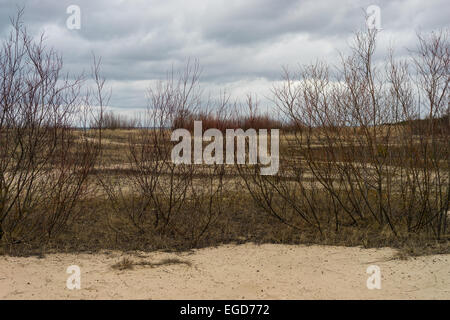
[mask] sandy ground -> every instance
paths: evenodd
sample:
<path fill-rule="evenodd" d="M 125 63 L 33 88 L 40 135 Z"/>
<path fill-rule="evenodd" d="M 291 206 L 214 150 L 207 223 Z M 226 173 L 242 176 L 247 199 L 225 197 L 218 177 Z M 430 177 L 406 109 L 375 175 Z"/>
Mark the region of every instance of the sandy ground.
<path fill-rule="evenodd" d="M 450 299 L 450 255 L 427 256 L 400 260 L 394 258 L 396 252 L 391 249 L 370 249 L 324 246 L 293 246 L 268 244 L 264 245 L 244 244 L 202 249 L 183 253 L 167 253 L 161 252 L 128 254 L 117 252 L 107 252 L 99 254 L 54 254 L 41 258 L 0 257 L 0 299 Z M 165 265 L 155 267 L 139 265 L 130 270 L 115 270 L 111 266 L 125 257 L 135 261 L 157 262 L 167 258 L 176 258 L 191 262 L 191 266 L 185 264 Z M 65 286 L 69 274 L 65 272 L 69 265 L 79 265 L 81 272 L 81 289 L 70 290 Z M 369 276 L 366 272 L 369 265 L 377 265 L 381 271 L 381 289 L 368 290 L 366 283 Z"/>

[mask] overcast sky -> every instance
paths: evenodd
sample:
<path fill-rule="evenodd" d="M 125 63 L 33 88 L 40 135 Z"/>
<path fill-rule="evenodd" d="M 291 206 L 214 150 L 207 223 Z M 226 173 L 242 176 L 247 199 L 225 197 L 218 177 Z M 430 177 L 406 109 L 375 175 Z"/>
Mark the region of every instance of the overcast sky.
<path fill-rule="evenodd" d="M 202 69 L 202 83 L 205 90 L 215 94 L 221 89 L 226 89 L 234 98 L 251 92 L 257 93 L 261 100 L 270 93 L 271 83 L 280 79 L 281 66 L 295 66 L 322 59 L 335 63 L 340 50 L 345 53 L 353 32 L 366 27 L 365 9 L 372 4 L 380 7 L 382 32 L 379 37 L 379 57 L 383 56 L 389 44 L 393 44 L 399 55 L 404 54 L 407 48 L 415 48 L 415 35 L 417 31 L 428 31 L 449 27 L 450 0 L 407 0 L 403 1 L 325 0 L 192 0 L 187 1 L 109 0 L 52 0 L 0 0 L 0 33 L 2 37 L 6 34 L 10 16 L 14 14 L 18 5 L 25 7 L 24 21 L 30 31 L 36 34 L 45 30 L 48 44 L 62 53 L 66 69 L 73 71 L 89 70 L 92 52 L 102 57 L 104 74 L 112 91 L 111 106 L 116 110 L 130 113 L 146 105 L 145 92 L 152 80 L 163 78 L 166 69 L 182 67 L 188 58 L 198 58 Z M 78 5 L 81 10 L 81 29 L 69 30 L 65 24 L 68 17 L 66 10 L 69 5 Z"/>

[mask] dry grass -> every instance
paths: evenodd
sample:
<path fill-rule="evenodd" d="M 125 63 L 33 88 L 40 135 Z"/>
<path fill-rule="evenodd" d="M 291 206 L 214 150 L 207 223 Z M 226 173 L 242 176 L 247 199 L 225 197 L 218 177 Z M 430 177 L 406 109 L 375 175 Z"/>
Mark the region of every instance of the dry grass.
<path fill-rule="evenodd" d="M 224 196 L 220 199 L 225 209 L 209 226 L 205 234 L 197 243 L 193 244 L 184 236 L 175 232 L 163 232 L 153 227 L 154 221 L 152 215 L 146 214 L 146 219 L 139 228 L 128 217 L 129 213 L 137 209 L 140 199 L 133 192 L 132 184 L 128 180 L 131 168 L 128 157 L 128 138 L 130 134 L 136 134 L 140 130 L 106 130 L 103 135 L 107 145 L 103 152 L 105 164 L 95 170 L 90 178 L 90 197 L 79 204 L 78 213 L 69 223 L 64 233 L 46 245 L 46 252 L 98 251 L 103 249 L 152 251 L 157 250 L 182 250 L 219 245 L 225 243 L 242 243 L 246 242 L 296 244 L 325 244 L 350 246 L 379 247 L 389 246 L 399 248 L 406 256 L 450 251 L 449 241 L 444 239 L 438 245 L 431 235 L 408 235 L 397 237 L 388 230 L 381 228 L 370 219 L 355 227 L 343 218 L 338 233 L 332 226 L 324 228 L 322 235 L 306 225 L 294 215 L 288 220 L 299 228 L 294 229 L 265 213 L 257 206 L 243 184 L 234 166 L 226 166 Z M 113 213 L 110 202 L 102 188 L 97 185 L 97 174 L 106 174 L 116 181 L 121 181 L 124 185 L 124 194 L 117 212 Z M 40 254 L 43 249 L 31 243 L 17 243 L 2 246 L 0 250 L 4 253 L 19 255 Z M 305 161 L 302 182 L 305 188 L 316 194 L 318 200 L 322 188 L 308 169 Z M 178 223 L 182 225 L 191 221 L 194 214 L 188 206 L 177 218 Z M 287 181 L 286 185 L 291 188 L 296 186 L 293 172 L 287 167 L 282 174 Z M 192 181 L 203 188 L 202 175 L 207 173 L 207 168 L 198 167 L 196 171 L 198 175 Z M 137 265 L 135 261 L 123 259 L 115 268 L 124 270 Z M 317 207 L 318 211 L 324 214 L 320 217 L 325 225 L 329 218 L 325 213 L 326 208 Z M 287 139 L 281 139 L 280 151 L 286 149 Z M 302 155 L 291 152 L 289 158 Z M 156 266 L 156 262 L 147 265 Z"/>
<path fill-rule="evenodd" d="M 111 266 L 113 269 L 118 270 L 131 270 L 136 266 L 148 266 L 152 268 L 163 266 L 174 265 L 181 265 L 179 264 L 185 265 L 189 267 L 192 266 L 191 262 L 184 260 L 183 260 L 176 258 L 169 258 L 161 259 L 163 260 L 157 262 L 143 261 L 134 261 L 129 258 L 125 257 L 123 259 Z"/>
<path fill-rule="evenodd" d="M 134 263 L 131 259 L 124 257 L 126 258 L 124 258 L 115 264 L 111 266 L 113 269 L 118 270 L 129 270 L 133 269 Z"/>

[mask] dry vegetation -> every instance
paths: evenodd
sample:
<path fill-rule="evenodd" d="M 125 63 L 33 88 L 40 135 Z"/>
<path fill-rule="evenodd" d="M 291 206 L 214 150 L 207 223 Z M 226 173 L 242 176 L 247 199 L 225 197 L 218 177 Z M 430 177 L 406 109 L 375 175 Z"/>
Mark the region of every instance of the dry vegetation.
<path fill-rule="evenodd" d="M 181 73 L 170 73 L 166 79 L 148 91 L 148 112 L 139 120 L 128 120 L 103 111 L 109 96 L 104 94 L 105 81 L 100 74 L 100 61 L 94 58 L 92 73 L 96 89 L 84 90 L 84 78 L 68 79 L 61 76 L 62 60 L 56 53 L 31 40 L 20 23 L 20 13 L 9 39 L 4 42 L 0 55 L 0 146 L 0 241 L 4 254 L 27 254 L 45 251 L 89 251 L 108 248 L 125 250 L 184 249 L 234 242 L 313 243 L 400 247 L 410 254 L 433 252 L 449 252 L 449 232 L 450 160 L 449 151 L 450 123 L 448 102 L 449 66 L 449 45 L 446 31 L 419 38 L 419 46 L 409 60 L 400 61 L 391 56 L 382 64 L 373 65 L 376 32 L 357 33 L 351 55 L 342 58 L 341 68 L 335 70 L 323 63 L 303 67 L 296 75 L 285 69 L 283 85 L 273 88 L 274 103 L 282 121 L 258 113 L 257 102 L 248 95 L 245 114 L 225 96 L 219 101 L 202 101 L 199 85 L 200 70 L 197 63 L 189 63 Z M 193 120 L 202 120 L 206 128 L 281 128 L 280 144 L 280 171 L 274 176 L 261 176 L 257 165 L 192 165 L 171 163 L 170 154 L 174 143 L 170 141 L 170 128 L 191 128 Z M 116 268 L 127 268 L 134 264 L 125 260 Z M 74 129 L 76 123 L 84 123 L 83 128 Z"/>

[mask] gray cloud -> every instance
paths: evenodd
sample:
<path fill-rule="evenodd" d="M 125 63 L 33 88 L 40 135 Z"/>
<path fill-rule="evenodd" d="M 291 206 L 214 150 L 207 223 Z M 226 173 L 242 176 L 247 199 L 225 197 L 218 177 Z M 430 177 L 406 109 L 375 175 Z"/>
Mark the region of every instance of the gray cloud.
<path fill-rule="evenodd" d="M 202 79 L 207 89 L 229 88 L 234 93 L 253 91 L 269 94 L 270 82 L 278 79 L 282 65 L 294 66 L 323 58 L 334 63 L 338 57 L 337 50 L 345 51 L 353 32 L 365 27 L 364 9 L 373 3 L 381 8 L 382 31 L 380 38 L 378 57 L 383 57 L 389 44 L 393 44 L 401 54 L 406 52 L 405 47 L 415 47 L 415 34 L 417 30 L 426 31 L 448 27 L 448 14 L 450 7 L 448 0 L 421 1 L 417 0 L 399 1 L 358 0 L 354 1 L 296 0 L 231 0 L 151 1 L 63 0 L 59 1 L 41 0 L 0 0 L 0 35 L 5 35 L 9 26 L 9 16 L 14 15 L 17 6 L 25 6 L 24 20 L 30 31 L 36 34 L 45 30 L 48 43 L 63 54 L 66 68 L 73 72 L 89 69 L 92 51 L 103 58 L 103 70 L 113 89 L 111 104 L 117 109 L 136 109 L 145 106 L 145 88 L 151 80 L 162 78 L 167 69 L 180 67 L 190 58 L 198 58 L 204 71 Z M 66 26 L 66 8 L 73 4 L 81 7 L 81 30 L 68 30 Z"/>

